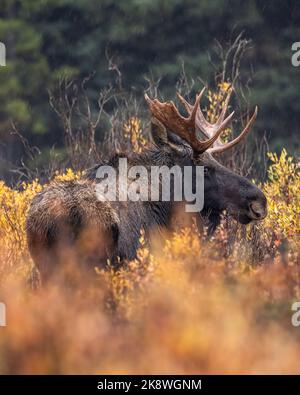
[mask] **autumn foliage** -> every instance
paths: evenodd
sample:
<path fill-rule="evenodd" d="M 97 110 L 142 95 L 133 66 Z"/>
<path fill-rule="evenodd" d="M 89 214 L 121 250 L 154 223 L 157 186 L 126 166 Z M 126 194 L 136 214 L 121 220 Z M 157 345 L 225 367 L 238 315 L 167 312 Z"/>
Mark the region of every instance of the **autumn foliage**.
<path fill-rule="evenodd" d="M 135 260 L 127 263 L 116 269 L 109 265 L 106 270 L 96 268 L 93 277 L 86 277 L 74 267 L 73 286 L 56 283 L 41 288 L 38 273 L 31 260 L 26 246 L 25 219 L 31 200 L 42 188 L 38 180 L 22 184 L 14 190 L 0 181 L 0 301 L 7 305 L 7 327 L 0 329 L 0 373 L 231 373 L 299 373 L 300 329 L 291 325 L 291 304 L 300 298 L 300 183 L 299 162 L 282 149 L 281 155 L 269 153 L 270 162 L 267 181 L 261 186 L 268 199 L 269 215 L 262 223 L 244 227 L 225 217 L 213 238 L 208 242 L 194 227 L 184 228 L 174 233 L 158 237 L 154 234 L 150 244 L 141 236 L 141 247 Z M 131 118 L 124 126 L 124 138 L 129 141 L 134 151 L 140 152 L 147 144 L 138 118 Z M 210 92 L 207 114 L 210 120 L 214 119 L 213 107 L 219 99 Z M 54 174 L 56 179 L 70 180 L 82 176 L 69 169 L 63 174 Z M 219 93 L 225 95 L 228 86 L 222 85 Z"/>

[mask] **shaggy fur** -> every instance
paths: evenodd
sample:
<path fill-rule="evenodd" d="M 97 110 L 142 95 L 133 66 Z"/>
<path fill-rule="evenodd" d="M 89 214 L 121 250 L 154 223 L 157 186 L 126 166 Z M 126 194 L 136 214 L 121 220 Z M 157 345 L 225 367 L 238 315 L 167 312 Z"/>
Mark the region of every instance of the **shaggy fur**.
<path fill-rule="evenodd" d="M 33 199 L 28 215 L 26 223 L 28 245 L 31 255 L 39 270 L 44 281 L 51 277 L 57 269 L 57 264 L 62 264 L 65 259 L 75 257 L 77 262 L 91 268 L 95 266 L 104 266 L 108 259 L 114 260 L 118 237 L 119 219 L 117 214 L 108 202 L 103 202 L 96 199 L 94 182 L 87 180 L 71 181 L 53 182 L 48 186 Z"/>
<path fill-rule="evenodd" d="M 118 171 L 119 157 L 128 157 L 128 167 L 135 165 L 142 165 L 147 167 L 164 165 L 170 167 L 177 165 L 181 167 L 202 165 L 205 169 L 204 197 L 206 202 L 202 213 L 209 217 L 210 221 L 209 231 L 212 233 L 219 224 L 220 213 L 225 209 L 241 223 L 246 224 L 254 220 L 262 219 L 266 214 L 266 199 L 263 193 L 246 179 L 221 166 L 211 155 L 205 153 L 194 158 L 191 148 L 174 136 L 169 138 L 168 143 L 155 137 L 156 146 L 142 153 L 131 156 L 118 154 L 114 156 L 106 162 L 97 165 L 87 171 L 85 177 L 81 181 L 58 182 L 52 183 L 33 199 L 27 220 L 27 233 L 30 252 L 45 281 L 57 270 L 58 264 L 62 265 L 64 253 L 69 247 L 74 253 L 73 258 L 87 267 L 104 266 L 109 258 L 114 263 L 135 258 L 140 241 L 141 231 L 145 231 L 146 238 L 152 230 L 158 232 L 165 228 L 172 228 L 178 213 L 185 213 L 180 203 L 172 201 L 142 202 L 104 202 L 97 199 L 95 188 L 97 182 L 96 173 L 99 165 L 111 165 Z M 200 213 L 191 215 L 198 225 L 200 224 Z"/>

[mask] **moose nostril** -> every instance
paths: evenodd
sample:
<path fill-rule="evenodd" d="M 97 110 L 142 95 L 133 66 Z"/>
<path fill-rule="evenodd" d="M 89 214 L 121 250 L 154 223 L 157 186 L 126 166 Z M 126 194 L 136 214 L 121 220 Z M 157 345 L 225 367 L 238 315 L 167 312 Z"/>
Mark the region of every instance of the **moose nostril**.
<path fill-rule="evenodd" d="M 249 208 L 252 215 L 255 219 L 261 219 L 265 217 L 266 215 L 266 210 L 262 205 L 257 202 L 254 202 L 249 205 Z"/>

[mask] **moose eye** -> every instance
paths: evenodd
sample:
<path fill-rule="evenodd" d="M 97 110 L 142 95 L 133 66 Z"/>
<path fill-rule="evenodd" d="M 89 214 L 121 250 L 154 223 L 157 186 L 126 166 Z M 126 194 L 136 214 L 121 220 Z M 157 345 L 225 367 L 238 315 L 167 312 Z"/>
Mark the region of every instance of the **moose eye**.
<path fill-rule="evenodd" d="M 204 169 L 204 176 L 208 176 L 209 174 L 209 168 L 205 166 Z"/>

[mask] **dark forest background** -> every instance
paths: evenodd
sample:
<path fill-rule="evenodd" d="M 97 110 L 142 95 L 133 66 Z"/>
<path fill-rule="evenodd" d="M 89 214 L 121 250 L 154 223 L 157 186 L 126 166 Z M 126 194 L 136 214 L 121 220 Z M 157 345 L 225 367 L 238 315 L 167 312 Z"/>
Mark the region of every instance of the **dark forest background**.
<path fill-rule="evenodd" d="M 284 146 L 294 155 L 300 154 L 299 136 L 300 92 L 300 67 L 292 67 L 291 60 L 293 43 L 300 40 L 300 1 L 224 0 L 114 0 L 0 0 L 0 41 L 5 43 L 7 51 L 7 67 L 0 67 L 0 177 L 9 181 L 19 165 L 44 167 L 53 153 L 64 159 L 64 139 L 63 126 L 49 102 L 49 91 L 55 92 L 62 78 L 77 81 L 89 98 L 92 112 L 97 110 L 97 100 L 99 92 L 108 89 L 115 92 L 116 97 L 104 104 L 104 111 L 96 131 L 96 139 L 101 141 L 111 126 L 110 114 L 116 111 L 117 96 L 128 95 L 126 103 L 132 103 L 132 109 L 143 106 L 143 92 L 150 87 L 152 94 L 158 86 L 159 98 L 173 98 L 177 87 L 184 84 L 194 93 L 206 84 L 214 88 L 215 78 L 224 68 L 225 54 L 239 36 L 245 51 L 238 66 L 239 85 L 244 87 L 243 94 L 251 109 L 256 103 L 259 107 L 259 116 L 255 126 L 255 134 L 259 136 L 266 134 L 271 150 L 279 151 Z M 231 80 L 235 60 L 231 58 L 226 71 L 226 79 Z M 26 155 L 26 146 L 37 146 L 36 155 Z"/>

